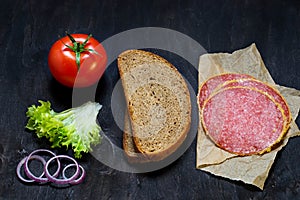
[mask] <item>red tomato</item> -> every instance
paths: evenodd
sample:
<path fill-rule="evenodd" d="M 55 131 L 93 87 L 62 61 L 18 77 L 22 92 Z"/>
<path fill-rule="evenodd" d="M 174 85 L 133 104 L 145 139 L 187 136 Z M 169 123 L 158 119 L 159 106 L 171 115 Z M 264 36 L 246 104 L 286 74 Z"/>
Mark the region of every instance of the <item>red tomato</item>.
<path fill-rule="evenodd" d="M 86 87 L 90 86 L 94 84 L 100 79 L 103 74 L 105 70 L 107 61 L 107 57 L 106 52 L 102 45 L 95 39 L 85 34 L 71 34 L 60 39 L 53 44 L 50 50 L 48 57 L 48 64 L 51 72 L 53 76 L 57 81 L 66 86 L 71 87 Z M 76 50 L 78 58 L 76 63 Z"/>

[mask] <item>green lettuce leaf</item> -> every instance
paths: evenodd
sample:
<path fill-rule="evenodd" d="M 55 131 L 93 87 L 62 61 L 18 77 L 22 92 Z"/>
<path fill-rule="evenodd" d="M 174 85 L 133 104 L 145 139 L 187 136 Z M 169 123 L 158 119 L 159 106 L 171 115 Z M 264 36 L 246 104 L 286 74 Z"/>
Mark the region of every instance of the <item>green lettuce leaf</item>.
<path fill-rule="evenodd" d="M 101 128 L 96 121 L 98 113 L 102 106 L 98 103 L 94 102 L 88 102 L 84 104 L 79 107 L 72 108 L 61 112 L 56 112 L 51 109 L 51 103 L 48 101 L 46 102 L 39 100 L 40 106 L 33 105 L 29 107 L 26 113 L 28 120 L 26 128 L 35 132 L 39 138 L 46 137 L 52 144 L 52 148 L 60 147 L 65 146 L 67 149 L 70 145 L 74 152 L 74 156 L 77 158 L 81 158 L 83 152 L 86 153 L 92 151 L 92 145 L 96 145 L 101 142 L 101 138 L 100 134 Z"/>

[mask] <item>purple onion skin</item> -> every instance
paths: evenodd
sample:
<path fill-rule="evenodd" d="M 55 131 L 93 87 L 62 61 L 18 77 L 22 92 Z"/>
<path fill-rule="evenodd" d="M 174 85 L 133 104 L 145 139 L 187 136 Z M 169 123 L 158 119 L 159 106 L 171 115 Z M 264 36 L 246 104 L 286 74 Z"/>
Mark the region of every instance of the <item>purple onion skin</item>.
<path fill-rule="evenodd" d="M 22 166 L 23 166 L 26 160 L 31 160 L 35 159 L 40 161 L 44 166 L 46 163 L 46 162 L 44 158 L 40 156 L 36 155 L 31 155 L 33 156 L 29 157 L 28 156 L 22 159 L 19 163 L 17 167 L 16 171 L 18 178 L 24 182 L 29 183 L 35 182 L 35 180 L 31 179 L 26 179 L 22 176 L 20 171 Z M 39 178 L 43 177 L 45 173 L 44 174 L 44 170 L 43 172 L 39 177 Z M 29 169 L 24 166 L 24 169 L 25 171 Z M 26 172 L 25 173 L 26 175 Z"/>

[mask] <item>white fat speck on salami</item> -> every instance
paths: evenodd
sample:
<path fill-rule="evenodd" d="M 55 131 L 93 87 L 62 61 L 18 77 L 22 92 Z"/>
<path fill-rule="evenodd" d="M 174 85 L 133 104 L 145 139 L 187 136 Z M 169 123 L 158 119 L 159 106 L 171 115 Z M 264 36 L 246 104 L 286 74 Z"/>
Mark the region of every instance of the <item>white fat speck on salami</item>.
<path fill-rule="evenodd" d="M 285 130 L 285 118 L 283 110 L 270 95 L 255 89 L 247 87 L 227 87 L 213 94 L 204 102 L 201 114 L 201 120 L 204 128 L 208 136 L 221 148 L 229 152 L 239 155 L 244 155 L 261 154 L 270 150 L 271 146 L 280 141 L 284 134 Z"/>

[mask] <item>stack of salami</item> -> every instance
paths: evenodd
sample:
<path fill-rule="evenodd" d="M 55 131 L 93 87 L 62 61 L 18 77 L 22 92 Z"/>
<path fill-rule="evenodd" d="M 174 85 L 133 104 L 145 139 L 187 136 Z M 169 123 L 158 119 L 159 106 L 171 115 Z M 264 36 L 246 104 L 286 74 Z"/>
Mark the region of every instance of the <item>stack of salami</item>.
<path fill-rule="evenodd" d="M 275 88 L 248 75 L 244 74 L 238 74 L 228 73 L 215 76 L 210 78 L 203 83 L 199 89 L 198 98 L 198 103 L 201 114 L 201 122 L 206 133 L 215 144 L 226 151 L 239 155 L 244 156 L 256 154 L 262 154 L 271 151 L 282 139 L 289 128 L 291 120 L 291 114 L 288 106 L 284 98 Z"/>

